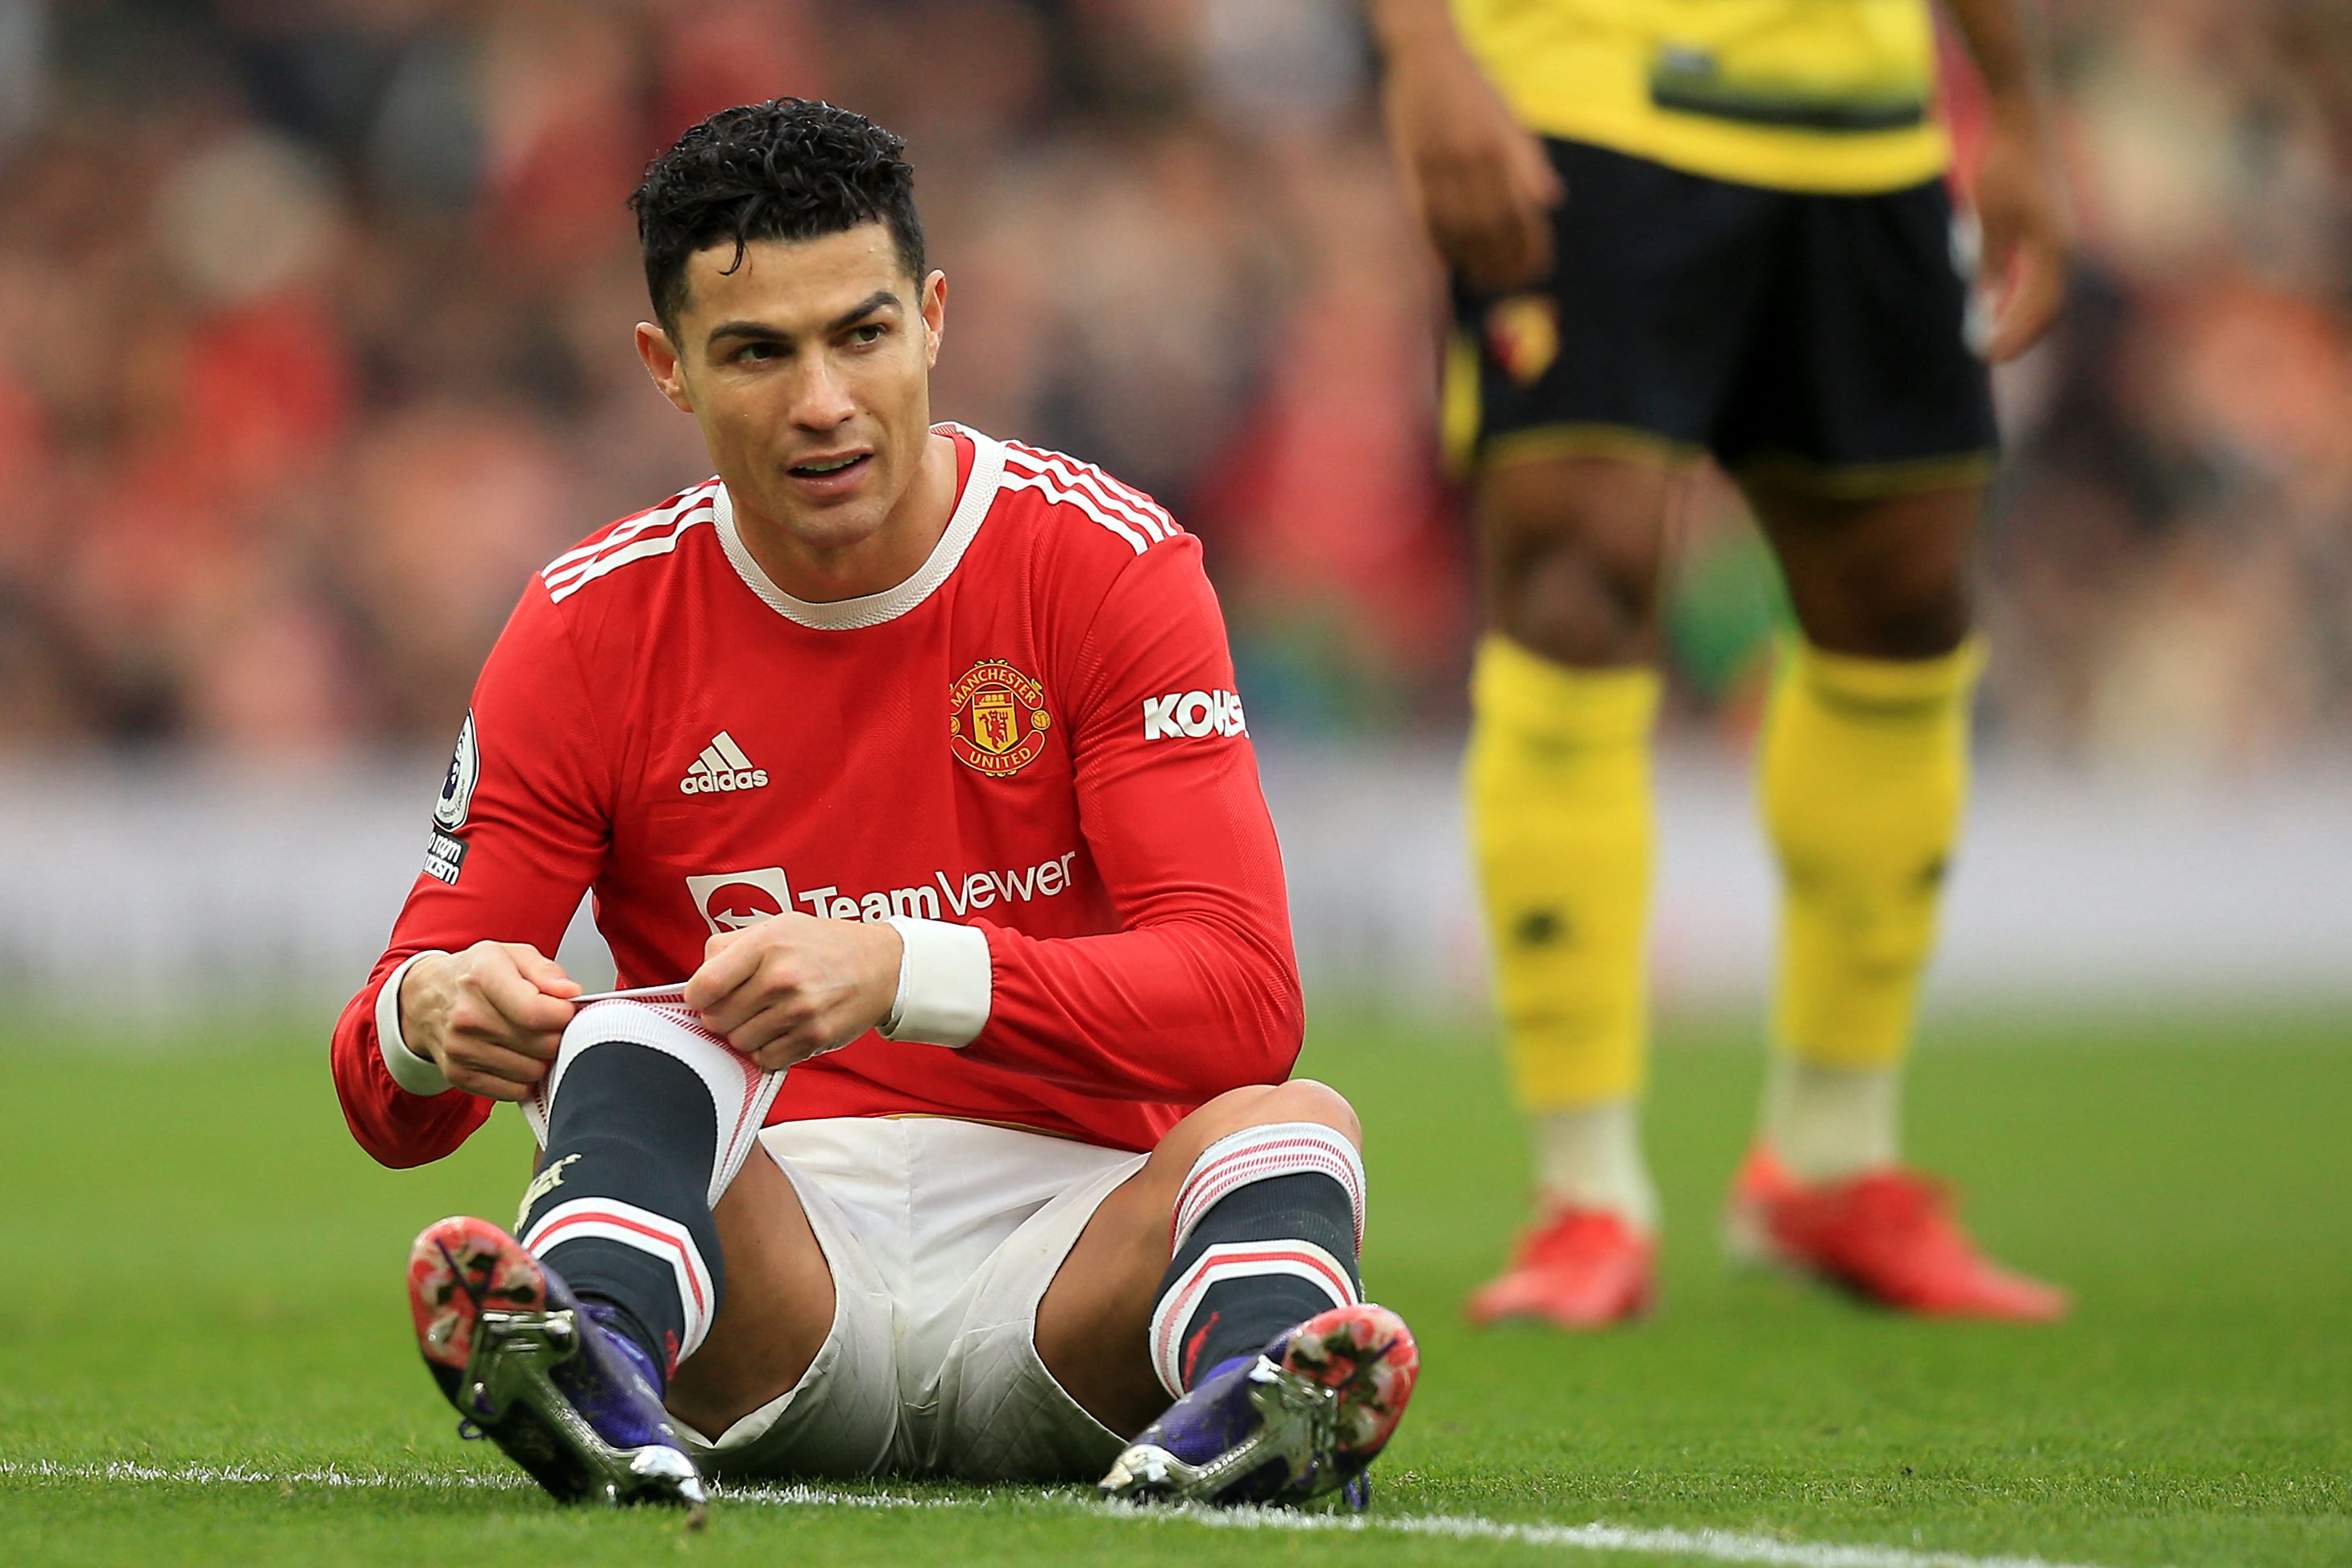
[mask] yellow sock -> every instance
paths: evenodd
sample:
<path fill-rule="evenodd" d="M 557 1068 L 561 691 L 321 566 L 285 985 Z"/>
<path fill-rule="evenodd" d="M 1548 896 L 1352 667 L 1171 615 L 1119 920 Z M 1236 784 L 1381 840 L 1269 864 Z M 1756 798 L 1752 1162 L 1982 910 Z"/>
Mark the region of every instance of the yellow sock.
<path fill-rule="evenodd" d="M 1945 865 L 1954 843 L 1967 788 L 1969 705 L 1982 654 L 1976 641 L 1937 659 L 1896 662 L 1832 655 L 1794 640 L 1786 646 L 1765 721 L 1760 772 L 1765 818 L 1782 867 L 1783 898 L 1774 1036 L 1779 1047 L 1809 1063 L 1852 1068 L 1893 1067 L 1909 1044 L 1921 974 L 1933 944 Z"/>
<path fill-rule="evenodd" d="M 1647 1026 L 1645 936 L 1655 833 L 1648 749 L 1660 692 L 1659 677 L 1648 668 L 1582 670 L 1554 664 L 1492 635 L 1480 648 L 1473 681 L 1473 729 L 1467 761 L 1467 795 L 1500 1010 L 1518 1096 L 1528 1110 L 1553 1110 L 1632 1098 L 1641 1088 Z"/>

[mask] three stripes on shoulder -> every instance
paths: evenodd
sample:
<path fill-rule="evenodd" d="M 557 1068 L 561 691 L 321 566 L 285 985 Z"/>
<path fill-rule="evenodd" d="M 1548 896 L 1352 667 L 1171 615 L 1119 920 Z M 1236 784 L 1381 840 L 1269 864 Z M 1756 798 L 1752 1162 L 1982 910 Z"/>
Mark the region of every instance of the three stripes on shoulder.
<path fill-rule="evenodd" d="M 648 511 L 616 524 L 603 538 L 561 554 L 540 573 L 552 601 L 560 603 L 588 583 L 634 561 L 671 552 L 689 527 L 714 521 L 719 480 L 714 477 Z"/>
<path fill-rule="evenodd" d="M 1099 525 L 1126 542 L 1139 555 L 1152 544 L 1183 531 L 1170 514 L 1148 496 L 1088 463 L 1055 452 L 1008 440 L 1003 443 L 1004 468 L 1001 483 L 1005 489 L 1034 489 L 1049 500 L 1072 505 Z"/>

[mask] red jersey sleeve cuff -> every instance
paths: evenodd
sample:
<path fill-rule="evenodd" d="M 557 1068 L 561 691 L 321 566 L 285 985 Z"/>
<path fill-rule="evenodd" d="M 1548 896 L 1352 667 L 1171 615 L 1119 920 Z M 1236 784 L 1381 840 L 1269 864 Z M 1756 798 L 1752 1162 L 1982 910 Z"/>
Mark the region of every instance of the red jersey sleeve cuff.
<path fill-rule="evenodd" d="M 975 927 L 910 917 L 893 917 L 887 922 L 899 931 L 904 944 L 896 1004 L 880 1031 L 889 1040 L 961 1047 L 977 1037 L 988 1021 L 992 997 L 992 965 L 985 932 Z"/>
<path fill-rule="evenodd" d="M 376 1007 L 376 1022 L 379 1047 L 386 1069 L 395 1083 L 412 1094 L 429 1098 L 445 1092 L 452 1087 L 448 1079 L 433 1062 L 415 1054 L 406 1046 L 400 1028 L 399 997 L 401 985 L 409 968 L 421 958 L 446 955 L 433 949 L 410 955 L 387 974 L 379 991 Z"/>

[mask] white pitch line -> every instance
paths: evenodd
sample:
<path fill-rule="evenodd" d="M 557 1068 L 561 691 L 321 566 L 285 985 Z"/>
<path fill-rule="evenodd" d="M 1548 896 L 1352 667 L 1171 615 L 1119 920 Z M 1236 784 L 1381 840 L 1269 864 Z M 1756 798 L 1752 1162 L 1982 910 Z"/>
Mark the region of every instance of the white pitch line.
<path fill-rule="evenodd" d="M 160 1482 L 195 1484 L 310 1485 L 332 1488 L 451 1489 L 508 1489 L 523 1485 L 521 1478 L 486 1474 L 393 1473 L 371 1470 L 350 1471 L 330 1467 L 281 1471 L 261 1470 L 244 1466 L 187 1465 L 167 1468 L 128 1461 L 111 1461 L 101 1464 L 66 1464 L 52 1460 L 0 1461 L 0 1479 L 21 1478 L 77 1481 Z"/>
<path fill-rule="evenodd" d="M 1407 1534 L 1460 1540 L 1486 1540 L 1585 1551 L 1696 1557 L 1724 1563 L 1766 1565 L 1769 1568 L 2092 1568 L 2038 1558 L 1914 1551 L 1882 1545 L 1809 1542 L 1708 1529 L 1693 1530 L 1511 1522 L 1474 1516 L 1301 1514 L 1265 1510 L 1183 1509 L 1171 1514 L 1213 1528 Z M 1170 1510 L 1155 1514 L 1122 1509 L 1127 1517 L 1169 1517 Z"/>
<path fill-rule="evenodd" d="M 1398 1535 L 1503 1542 L 1540 1548 L 1692 1557 L 1770 1568 L 2096 1568 L 2033 1557 L 1916 1551 L 1877 1544 L 1798 1541 L 1718 1530 L 1512 1522 L 1475 1516 L 1303 1513 L 1267 1509 L 1139 1508 L 1057 1498 L 1041 1491 L 1032 1504 L 1066 1508 L 1095 1518 L 1150 1525 L 1188 1524 L 1226 1530 Z M 120 1461 L 94 1464 L 0 1460 L 0 1478 L 84 1481 L 271 1485 L 361 1489 L 520 1489 L 524 1479 L 499 1474 L 350 1470 L 329 1467 L 272 1472 L 238 1465 L 159 1467 Z M 737 1504 L 887 1510 L 952 1510 L 982 1506 L 982 1500 L 845 1491 L 795 1483 L 721 1487 L 718 1500 Z"/>

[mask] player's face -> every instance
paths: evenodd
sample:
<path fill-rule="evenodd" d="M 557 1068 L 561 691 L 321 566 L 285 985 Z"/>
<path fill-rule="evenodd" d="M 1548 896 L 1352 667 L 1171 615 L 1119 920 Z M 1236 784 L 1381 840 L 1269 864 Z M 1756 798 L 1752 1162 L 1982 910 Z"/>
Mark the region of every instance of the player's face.
<path fill-rule="evenodd" d="M 650 324 L 638 327 L 639 347 L 662 390 L 695 417 L 740 518 L 776 529 L 796 547 L 820 554 L 854 548 L 885 531 L 920 469 L 929 423 L 928 380 L 943 326 L 945 279 L 937 270 L 919 284 L 904 271 L 887 226 L 878 221 L 803 242 L 761 241 L 745 246 L 739 267 L 731 241 L 691 256 L 675 342 Z"/>

